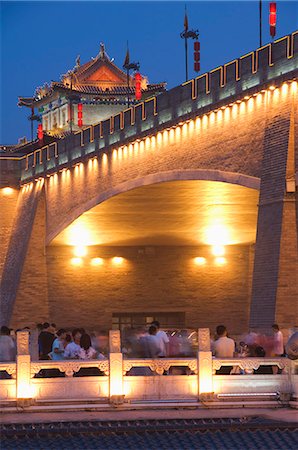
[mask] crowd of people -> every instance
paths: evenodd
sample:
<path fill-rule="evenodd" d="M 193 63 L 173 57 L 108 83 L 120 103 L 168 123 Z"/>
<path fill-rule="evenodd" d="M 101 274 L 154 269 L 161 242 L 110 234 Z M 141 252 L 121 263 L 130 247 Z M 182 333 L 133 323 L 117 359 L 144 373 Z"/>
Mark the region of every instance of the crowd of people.
<path fill-rule="evenodd" d="M 82 328 L 75 328 L 70 332 L 63 329 L 56 329 L 55 323 L 38 324 L 34 331 L 26 327 L 22 330 L 28 330 L 30 334 L 30 353 L 32 359 L 51 360 L 55 361 L 73 359 L 91 360 L 96 359 L 102 360 L 108 357 L 109 348 L 108 341 L 108 335 L 104 333 L 88 333 Z M 154 321 L 146 328 L 127 328 L 122 333 L 122 352 L 125 358 L 154 358 L 177 357 L 194 357 L 198 348 L 196 338 L 196 333 L 185 330 L 178 332 L 171 332 L 162 330 L 158 321 Z M 218 325 L 214 338 L 211 337 L 211 349 L 214 357 L 221 358 L 263 357 L 267 356 L 274 357 L 288 356 L 293 359 L 298 358 L 298 332 L 294 333 L 285 347 L 283 335 L 277 324 L 272 324 L 272 336 L 261 335 L 253 332 L 248 333 L 238 344 L 228 335 L 228 329 L 223 325 Z M 16 348 L 15 337 L 8 327 L 2 325 L 0 337 L 0 361 L 14 361 L 16 356 Z M 223 366 L 218 373 L 240 373 L 233 367 Z M 277 370 L 273 368 L 273 374 Z"/>

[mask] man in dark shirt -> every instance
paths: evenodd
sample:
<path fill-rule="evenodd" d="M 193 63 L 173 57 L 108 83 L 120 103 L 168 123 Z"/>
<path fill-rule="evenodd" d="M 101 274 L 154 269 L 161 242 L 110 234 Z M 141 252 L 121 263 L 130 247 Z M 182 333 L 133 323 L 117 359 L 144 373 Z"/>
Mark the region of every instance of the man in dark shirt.
<path fill-rule="evenodd" d="M 53 342 L 55 339 L 55 335 L 49 331 L 50 327 L 50 324 L 46 322 L 46 323 L 43 324 L 43 329 L 40 334 L 38 339 L 40 359 L 42 360 L 46 360 L 50 359 L 48 355 L 52 350 L 52 346 Z"/>

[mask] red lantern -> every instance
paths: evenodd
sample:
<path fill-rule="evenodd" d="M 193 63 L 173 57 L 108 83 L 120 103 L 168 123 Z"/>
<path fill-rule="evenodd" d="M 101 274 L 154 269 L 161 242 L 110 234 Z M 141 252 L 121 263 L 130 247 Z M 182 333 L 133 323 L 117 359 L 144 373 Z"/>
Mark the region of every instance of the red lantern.
<path fill-rule="evenodd" d="M 80 103 L 76 106 L 78 107 L 78 111 L 77 115 L 78 119 L 78 126 L 81 127 L 83 126 L 83 105 L 84 104 Z"/>
<path fill-rule="evenodd" d="M 200 70 L 200 43 L 199 41 L 195 41 L 194 44 L 194 68 L 195 72 L 199 72 Z"/>
<path fill-rule="evenodd" d="M 38 133 L 37 131 L 38 139 L 39 141 L 43 140 L 43 130 L 41 122 L 39 125 L 38 123 Z"/>
<path fill-rule="evenodd" d="M 141 74 L 137 72 L 135 75 L 135 96 L 136 100 L 141 100 L 142 95 L 141 88 L 141 82 L 142 78 Z"/>
<path fill-rule="evenodd" d="M 269 5 L 269 16 L 270 34 L 272 38 L 274 38 L 276 34 L 276 10 L 277 12 L 276 2 L 271 2 Z"/>

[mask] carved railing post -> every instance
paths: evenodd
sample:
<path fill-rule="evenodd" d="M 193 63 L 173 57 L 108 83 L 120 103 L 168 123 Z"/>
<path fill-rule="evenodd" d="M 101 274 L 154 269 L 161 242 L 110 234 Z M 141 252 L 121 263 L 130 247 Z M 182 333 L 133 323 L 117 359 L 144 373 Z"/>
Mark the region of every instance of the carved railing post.
<path fill-rule="evenodd" d="M 197 363 L 198 371 L 198 387 L 199 399 L 207 400 L 209 396 L 211 400 L 212 397 L 213 387 L 212 358 L 210 339 L 210 333 L 209 328 L 199 328 L 198 331 L 198 365 Z"/>
<path fill-rule="evenodd" d="M 31 385 L 31 359 L 29 349 L 29 331 L 18 331 L 17 334 L 17 346 L 16 367 L 17 389 L 17 399 L 27 399 L 32 398 Z"/>
<path fill-rule="evenodd" d="M 123 356 L 121 352 L 121 347 L 120 330 L 109 330 L 109 346 L 110 350 L 109 359 L 109 388 L 110 402 L 115 405 L 123 403 L 124 399 L 123 390 Z"/>

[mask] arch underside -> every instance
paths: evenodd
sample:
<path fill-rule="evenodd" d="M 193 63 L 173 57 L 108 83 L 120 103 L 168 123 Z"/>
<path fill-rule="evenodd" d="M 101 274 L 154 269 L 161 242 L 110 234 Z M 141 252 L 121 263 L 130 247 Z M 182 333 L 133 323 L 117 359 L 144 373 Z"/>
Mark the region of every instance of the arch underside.
<path fill-rule="evenodd" d="M 177 170 L 167 171 L 151 174 L 122 183 L 100 193 L 71 211 L 67 215 L 57 228 L 46 236 L 46 245 L 49 245 L 53 239 L 74 221 L 85 212 L 88 211 L 97 205 L 115 196 L 143 186 L 151 185 L 164 182 L 195 180 L 221 182 L 233 184 L 256 190 L 260 190 L 260 179 L 258 178 L 239 173 L 216 170 L 196 169 L 191 169 L 187 170 Z"/>

